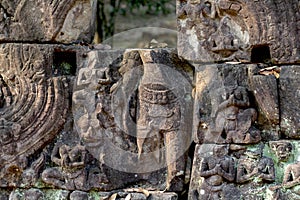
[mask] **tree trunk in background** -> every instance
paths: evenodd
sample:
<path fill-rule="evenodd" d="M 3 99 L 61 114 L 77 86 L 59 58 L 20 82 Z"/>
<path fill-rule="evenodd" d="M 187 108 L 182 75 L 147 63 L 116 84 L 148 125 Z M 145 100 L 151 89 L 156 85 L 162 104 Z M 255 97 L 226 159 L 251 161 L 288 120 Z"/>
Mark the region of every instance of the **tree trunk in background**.
<path fill-rule="evenodd" d="M 100 43 L 114 35 L 115 26 L 115 22 L 116 16 L 120 8 L 120 6 L 121 0 L 98 0 L 97 3 L 97 26 L 95 38 L 94 42 L 96 43 Z"/>

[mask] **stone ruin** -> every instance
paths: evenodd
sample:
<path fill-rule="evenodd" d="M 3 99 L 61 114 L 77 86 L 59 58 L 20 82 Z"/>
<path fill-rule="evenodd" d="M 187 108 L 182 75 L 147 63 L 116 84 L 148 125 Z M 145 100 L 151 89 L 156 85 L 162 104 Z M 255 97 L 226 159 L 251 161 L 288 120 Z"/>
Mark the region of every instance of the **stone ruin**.
<path fill-rule="evenodd" d="M 0 193 L 0 199 L 18 200 L 29 199 L 106 199 L 110 200 L 183 199 L 195 200 L 208 199 L 300 199 L 300 194 L 300 40 L 300 4 L 298 0 L 177 0 L 178 49 L 163 48 L 111 50 L 91 44 L 95 28 L 96 0 L 0 0 Z"/>

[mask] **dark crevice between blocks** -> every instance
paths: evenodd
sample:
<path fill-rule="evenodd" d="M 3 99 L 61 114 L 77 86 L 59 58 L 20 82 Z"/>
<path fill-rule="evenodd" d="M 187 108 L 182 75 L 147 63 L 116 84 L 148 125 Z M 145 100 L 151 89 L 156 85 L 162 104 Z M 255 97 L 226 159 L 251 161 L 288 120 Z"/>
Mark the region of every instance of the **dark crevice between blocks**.
<path fill-rule="evenodd" d="M 270 49 L 268 45 L 256 45 L 258 46 L 254 46 L 251 51 L 251 62 L 254 63 L 269 63 L 271 62 L 271 58 Z"/>
<path fill-rule="evenodd" d="M 55 53 L 54 51 L 53 59 L 52 72 L 54 76 L 64 76 L 62 75 L 71 76 L 75 76 L 76 74 L 76 68 L 77 64 L 76 57 L 76 52 L 70 51 L 56 51 Z"/>
<path fill-rule="evenodd" d="M 190 178 L 188 182 L 185 182 L 184 187 L 181 193 L 180 192 L 176 192 L 178 193 L 178 199 L 188 199 L 190 183 L 192 178 L 192 170 L 194 158 L 196 147 L 197 144 L 194 142 L 192 142 L 187 152 L 187 156 L 189 157 L 190 162 L 190 166 L 185 166 L 190 169 L 188 169 L 185 171 L 190 173 L 189 176 Z"/>

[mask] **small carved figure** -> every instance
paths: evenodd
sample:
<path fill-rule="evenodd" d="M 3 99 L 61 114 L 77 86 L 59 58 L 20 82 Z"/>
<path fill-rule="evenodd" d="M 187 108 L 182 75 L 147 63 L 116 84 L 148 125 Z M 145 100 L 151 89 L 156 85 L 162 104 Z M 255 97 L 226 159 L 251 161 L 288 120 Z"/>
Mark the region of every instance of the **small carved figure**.
<path fill-rule="evenodd" d="M 261 157 L 261 153 L 248 150 L 244 153 L 245 155 L 240 158 L 238 163 L 237 170 L 237 183 L 246 183 L 252 181 L 252 183 L 257 184 L 261 184 L 264 182 L 273 182 L 275 179 L 275 172 L 274 163 L 272 159 L 262 156 Z"/>
<path fill-rule="evenodd" d="M 54 148 L 50 159 L 60 167 L 49 168 L 43 171 L 42 176 L 42 180 L 46 183 L 53 185 L 59 188 L 70 190 L 77 190 L 75 189 L 86 191 L 92 188 L 104 188 L 106 183 L 109 183 L 104 175 L 100 173 L 100 167 L 90 166 L 87 157 L 87 152 L 84 146 L 78 145 L 71 147 L 67 145 L 58 143 Z"/>
<path fill-rule="evenodd" d="M 98 121 L 99 119 L 99 124 L 101 128 L 110 128 L 115 126 L 114 118 L 113 117 L 111 107 L 111 99 L 110 90 L 112 82 L 112 78 L 110 74 L 109 73 L 109 68 L 106 68 L 105 71 L 101 71 L 103 72 L 97 76 L 100 78 L 98 82 L 97 104 L 96 108 L 97 116 Z"/>
<path fill-rule="evenodd" d="M 45 161 L 45 156 L 43 152 L 38 159 L 32 163 L 30 167 L 23 171 L 22 176 L 22 183 L 27 187 L 33 186 L 37 180 L 39 176 L 39 173 L 41 169 L 44 165 Z"/>
<path fill-rule="evenodd" d="M 213 150 L 213 155 L 208 157 L 204 158 L 202 162 L 201 167 L 200 175 L 205 178 L 204 183 L 202 187 L 204 190 L 206 195 L 205 199 L 210 199 L 215 200 L 224 197 L 223 189 L 227 182 L 233 182 L 235 178 L 235 162 L 233 158 L 227 155 L 228 150 L 226 145 L 216 145 Z"/>
<path fill-rule="evenodd" d="M 297 195 L 300 195 L 300 163 L 298 160 L 298 162 L 291 164 L 287 165 L 286 169 L 285 170 L 283 180 L 281 185 L 270 186 L 272 187 L 268 188 L 272 191 L 274 191 L 281 188 L 282 189 L 290 189 L 291 192 Z"/>
<path fill-rule="evenodd" d="M 79 189 L 85 189 L 86 185 L 86 180 L 87 176 L 85 168 L 86 151 L 84 146 L 78 145 L 72 148 L 66 145 L 56 145 L 53 151 L 51 156 L 51 160 L 55 163 L 61 167 L 55 167 L 46 169 L 42 174 L 42 178 L 44 182 L 48 183 L 61 188 L 70 190 Z"/>
<path fill-rule="evenodd" d="M 246 88 L 239 86 L 235 86 L 231 87 L 225 87 L 225 99 L 218 107 L 216 115 L 215 123 L 215 127 L 211 134 L 219 135 L 218 142 L 237 143 L 256 143 L 261 140 L 260 131 L 252 126 L 253 122 L 257 119 L 257 113 L 254 108 L 249 108 L 250 104 L 249 98 L 247 93 Z"/>
<path fill-rule="evenodd" d="M 219 59 L 228 60 L 245 58 L 245 53 L 249 48 L 249 32 L 244 18 L 239 13 L 242 9 L 242 3 L 238 2 L 218 0 L 190 0 L 186 1 L 180 1 L 181 5 L 178 10 L 177 14 L 179 21 L 179 30 L 181 34 L 178 41 L 185 47 L 178 50 L 183 52 L 181 54 L 191 54 L 186 56 L 190 58 L 195 58 L 203 60 L 208 60 Z M 191 52 L 196 52 L 201 55 L 193 54 L 186 50 L 191 48 Z"/>
<path fill-rule="evenodd" d="M 293 149 L 293 147 L 291 143 L 287 141 L 271 141 L 273 142 L 269 142 L 269 144 L 271 148 L 275 153 L 278 158 L 279 161 L 284 162 L 282 161 L 287 161 L 289 158 Z"/>

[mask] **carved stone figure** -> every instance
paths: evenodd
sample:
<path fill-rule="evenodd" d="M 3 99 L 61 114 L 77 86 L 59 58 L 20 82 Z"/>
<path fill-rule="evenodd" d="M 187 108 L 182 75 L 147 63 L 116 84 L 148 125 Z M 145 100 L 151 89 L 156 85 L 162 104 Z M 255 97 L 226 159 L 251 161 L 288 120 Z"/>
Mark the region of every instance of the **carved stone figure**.
<path fill-rule="evenodd" d="M 178 38 L 179 55 L 189 60 L 205 62 L 224 61 L 232 60 L 237 61 L 254 61 L 259 57 L 258 62 L 264 62 L 268 59 L 274 58 L 273 61 L 287 62 L 299 60 L 299 51 L 294 50 L 300 47 L 297 37 L 298 31 L 290 26 L 296 26 L 299 17 L 295 13 L 299 12 L 298 0 L 291 1 L 289 5 L 282 3 L 282 0 L 268 1 L 245 1 L 223 0 L 178 0 L 177 14 L 179 34 Z M 285 11 L 289 9 L 289 14 L 284 16 L 277 14 Z"/>
<path fill-rule="evenodd" d="M 225 190 L 225 185 L 229 182 L 233 182 L 235 178 L 235 172 L 236 174 L 235 166 L 235 162 L 233 158 L 227 155 L 228 153 L 228 147 L 225 145 L 215 145 L 212 156 L 204 158 L 202 162 L 201 167 L 200 176 L 205 178 L 203 185 L 201 187 L 205 192 L 203 199 L 212 199 L 214 200 L 224 198 L 225 193 L 224 188 Z"/>
<path fill-rule="evenodd" d="M 293 148 L 292 144 L 288 141 L 287 141 L 281 140 L 283 141 L 273 141 L 269 142 L 269 145 L 270 147 L 274 152 L 278 158 L 279 161 L 283 162 L 288 160 L 289 159 L 292 152 Z"/>
<path fill-rule="evenodd" d="M 257 113 L 254 108 L 249 108 L 250 104 L 248 94 L 246 88 L 239 86 L 235 86 L 229 87 L 225 87 L 225 98 L 223 102 L 218 106 L 216 114 L 215 124 L 215 128 L 211 132 L 212 135 L 216 135 L 219 142 L 234 143 L 241 143 L 239 144 L 248 143 L 256 143 L 261 140 L 260 131 L 252 126 L 257 117 Z"/>
<path fill-rule="evenodd" d="M 95 188 L 99 188 L 104 189 L 108 181 L 105 176 L 101 171 L 100 167 L 95 165 L 91 165 L 91 160 L 88 159 L 88 155 L 85 147 L 81 145 L 77 145 L 72 147 L 61 143 L 57 143 L 54 148 L 51 155 L 51 160 L 60 167 L 54 167 L 45 169 L 42 174 L 42 180 L 46 183 L 54 186 L 60 188 L 70 190 L 77 190 L 75 189 L 86 191 Z"/>
<path fill-rule="evenodd" d="M 86 184 L 87 175 L 85 170 L 86 158 L 86 151 L 84 146 L 77 145 L 72 148 L 70 146 L 57 144 L 54 148 L 51 156 L 51 160 L 60 167 L 49 168 L 42 172 L 42 178 L 44 182 L 61 188 L 70 190 L 79 189 L 86 189 L 87 185 Z"/>
<path fill-rule="evenodd" d="M 273 182 L 275 179 L 275 171 L 274 164 L 273 160 L 267 157 L 261 156 L 260 152 L 255 152 L 249 150 L 244 153 L 245 155 L 240 158 L 238 162 L 237 169 L 237 175 L 236 179 L 238 183 L 242 184 L 251 182 L 254 184 L 261 184 L 265 182 Z"/>
<path fill-rule="evenodd" d="M 172 50 L 154 49 L 156 50 L 143 49 L 139 50 L 127 50 L 120 59 L 114 55 L 120 56 L 120 52 L 113 52 L 106 60 L 107 54 L 100 52 L 90 52 L 85 66 L 80 69 L 73 98 L 74 102 L 74 117 L 78 132 L 84 144 L 94 157 L 107 166 L 130 174 L 140 173 L 134 180 L 127 178 L 124 182 L 136 181 L 149 181 L 150 173 L 160 173 L 167 168 L 166 182 L 163 186 L 160 176 L 160 184 L 155 186 L 174 191 L 180 191 L 183 186 L 183 181 L 185 169 L 185 154 L 191 141 L 190 129 L 191 115 L 187 114 L 192 112 L 191 81 L 189 71 L 190 66 L 183 63 L 181 68 L 176 66 L 174 62 L 180 62 Z M 105 56 L 106 61 L 112 61 L 112 63 L 102 63 L 101 56 Z"/>
<path fill-rule="evenodd" d="M 242 3 L 238 2 L 215 1 L 215 0 L 206 1 L 200 0 L 201 1 L 189 0 L 179 10 L 177 15 L 180 21 L 186 20 L 186 24 L 182 23 L 179 23 L 181 32 L 186 35 L 179 36 L 179 44 L 183 46 L 179 50 L 180 55 L 184 55 L 188 59 L 202 60 L 203 61 L 224 59 L 230 60 L 237 56 L 241 58 L 246 57 L 246 55 L 242 55 L 249 49 L 249 33 L 246 25 L 239 13 L 242 8 Z M 190 51 L 184 52 L 185 46 L 187 50 L 192 48 L 194 52 Z M 194 35 L 191 34 L 191 29 L 194 33 Z M 184 40 L 188 44 L 183 44 Z"/>
<path fill-rule="evenodd" d="M 153 137 L 153 141 L 156 141 L 159 148 L 164 147 L 165 151 L 158 151 L 155 156 L 158 162 L 162 161 L 161 157 L 165 157 L 167 164 L 167 189 L 175 191 L 179 191 L 182 186 L 182 176 L 176 177 L 177 172 L 184 171 L 185 161 L 184 152 L 182 151 L 185 147 L 185 143 L 183 137 L 190 137 L 187 135 L 183 135 L 182 128 L 182 120 L 186 117 L 183 110 L 180 98 L 182 98 L 183 92 L 177 90 L 184 90 L 188 89 L 188 85 L 175 88 L 172 76 L 176 76 L 175 72 L 169 71 L 168 66 L 165 66 L 163 61 L 157 60 L 155 52 L 150 51 L 146 51 L 140 54 L 143 62 L 143 74 L 138 88 L 137 117 L 137 142 L 139 159 L 142 159 L 143 147 L 145 139 Z M 185 106 L 189 106 L 189 102 L 187 101 Z"/>
<path fill-rule="evenodd" d="M 274 190 L 280 189 L 284 191 L 289 190 L 294 194 L 298 196 L 299 194 L 298 199 L 300 195 L 300 162 L 296 162 L 288 165 L 287 166 L 285 170 L 283 180 L 281 185 L 279 185 L 271 186 L 269 189 L 272 191 L 276 191 Z M 277 193 L 279 192 L 278 190 Z M 281 194 L 276 194 L 279 195 Z"/>

